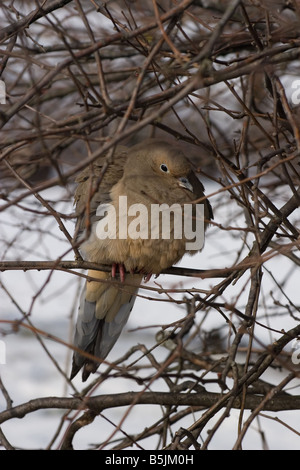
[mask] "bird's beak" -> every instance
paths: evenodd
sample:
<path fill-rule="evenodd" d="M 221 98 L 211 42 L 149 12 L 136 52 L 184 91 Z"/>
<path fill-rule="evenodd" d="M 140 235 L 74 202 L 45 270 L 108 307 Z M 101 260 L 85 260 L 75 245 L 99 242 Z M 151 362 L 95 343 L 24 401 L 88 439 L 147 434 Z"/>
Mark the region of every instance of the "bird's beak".
<path fill-rule="evenodd" d="M 180 186 L 192 192 L 193 192 L 193 187 L 189 181 L 188 178 L 184 177 L 180 177 L 179 179 L 178 177 L 179 185 Z"/>

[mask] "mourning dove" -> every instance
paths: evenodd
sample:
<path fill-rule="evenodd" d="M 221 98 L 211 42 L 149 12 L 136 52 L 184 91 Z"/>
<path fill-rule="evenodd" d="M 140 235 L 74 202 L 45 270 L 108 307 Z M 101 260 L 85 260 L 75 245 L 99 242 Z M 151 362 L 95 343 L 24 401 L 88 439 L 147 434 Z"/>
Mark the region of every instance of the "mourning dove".
<path fill-rule="evenodd" d="M 78 184 L 75 195 L 76 210 L 78 215 L 77 230 L 77 240 L 81 241 L 80 250 L 85 260 L 95 263 L 112 265 L 111 273 L 91 270 L 87 274 L 96 280 L 86 282 L 81 298 L 74 342 L 77 349 L 73 355 L 71 379 L 83 368 L 82 377 L 83 382 L 89 377 L 90 373 L 94 373 L 113 347 L 127 321 L 134 304 L 138 289 L 145 275 L 149 278 L 153 274 L 157 275 L 180 260 L 187 251 L 193 254 L 196 250 L 187 248 L 187 238 L 182 229 L 182 236 L 176 232 L 176 224 L 182 227 L 183 210 L 178 217 L 170 210 L 169 215 L 169 232 L 164 233 L 161 222 L 163 212 L 153 221 L 155 212 L 151 213 L 153 207 L 176 207 L 179 212 L 188 205 L 193 207 L 194 212 L 187 218 L 195 229 L 195 205 L 191 203 L 204 196 L 204 187 L 192 170 L 191 164 L 184 155 L 175 145 L 153 139 L 130 148 L 117 147 L 112 161 L 102 176 L 103 158 L 84 170 L 76 180 Z M 205 199 L 200 202 L 204 208 L 203 216 L 207 223 L 213 216 L 209 201 Z M 80 349 L 98 358 L 94 361 L 79 353 Z"/>

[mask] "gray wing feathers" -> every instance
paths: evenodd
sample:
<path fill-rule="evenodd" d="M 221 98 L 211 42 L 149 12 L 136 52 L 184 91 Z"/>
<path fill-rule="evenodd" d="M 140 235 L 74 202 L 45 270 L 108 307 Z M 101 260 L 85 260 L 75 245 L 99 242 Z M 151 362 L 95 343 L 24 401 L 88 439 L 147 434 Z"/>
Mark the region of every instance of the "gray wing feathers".
<path fill-rule="evenodd" d="M 74 340 L 74 344 L 77 348 L 98 358 L 98 361 L 94 361 L 79 353 L 79 351 L 74 351 L 71 379 L 75 376 L 82 367 L 84 367 L 82 375 L 83 380 L 86 380 L 90 374 L 96 371 L 101 361 L 105 359 L 119 337 L 123 328 L 127 322 L 135 301 L 136 297 L 137 288 L 129 295 L 124 303 L 122 303 L 122 291 L 114 289 L 117 293 L 110 308 L 106 304 L 105 300 L 107 293 L 107 289 L 103 292 L 101 296 L 93 302 L 86 300 L 86 285 L 85 285 L 81 298 Z M 97 304 L 101 297 L 102 304 L 105 315 L 101 318 L 97 318 Z M 110 321 L 106 321 L 106 317 L 109 317 L 110 309 L 114 308 L 121 303 L 117 312 Z"/>
<path fill-rule="evenodd" d="M 100 344 L 96 344 L 95 351 L 95 355 L 99 357 L 105 358 L 108 354 L 119 337 L 121 333 L 123 328 L 127 322 L 135 301 L 136 296 L 134 294 L 130 300 L 127 304 L 123 304 L 119 310 L 113 321 L 108 322 L 104 321 L 102 327 L 102 340 Z"/>

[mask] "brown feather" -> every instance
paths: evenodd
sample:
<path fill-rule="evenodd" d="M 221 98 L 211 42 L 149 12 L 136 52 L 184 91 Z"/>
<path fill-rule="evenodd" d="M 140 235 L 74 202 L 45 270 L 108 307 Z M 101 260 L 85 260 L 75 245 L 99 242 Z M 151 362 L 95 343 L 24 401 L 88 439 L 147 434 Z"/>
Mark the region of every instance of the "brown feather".
<path fill-rule="evenodd" d="M 78 215 L 78 240 L 82 240 L 81 250 L 85 259 L 97 263 L 111 264 L 115 263 L 124 265 L 126 271 L 141 274 L 126 274 L 124 283 L 109 282 L 112 278 L 110 273 L 90 271 L 89 275 L 99 280 L 87 282 L 81 304 L 75 339 L 76 346 L 97 356 L 99 361 L 87 360 L 78 353 L 74 352 L 72 377 L 83 367 L 83 380 L 87 378 L 91 372 L 95 372 L 117 339 L 131 311 L 138 288 L 142 280 L 142 273 L 158 273 L 179 261 L 187 251 L 186 246 L 187 238 L 176 239 L 175 235 L 174 214 L 170 218 L 170 239 L 163 239 L 160 226 L 158 239 L 151 239 L 151 222 L 150 217 L 152 204 L 184 205 L 204 197 L 204 188 L 192 170 L 190 163 L 181 151 L 168 143 L 154 140 L 130 148 L 120 147 L 116 149 L 113 162 L 108 165 L 106 172 L 102 175 L 104 156 L 80 174 L 76 180 L 78 184 L 75 194 L 76 211 Z M 128 235 L 124 239 L 118 238 L 119 228 L 119 212 L 122 216 L 120 196 L 126 196 L 127 207 L 141 203 L 147 210 L 143 223 L 148 222 L 148 238 L 133 238 Z M 116 213 L 116 238 L 99 239 L 97 232 L 98 221 L 112 220 Z M 208 200 L 204 200 L 204 216 L 207 221 L 213 218 L 212 210 Z M 129 216 L 126 212 L 126 230 L 137 224 L 136 215 Z M 99 206 L 105 204 L 111 219 L 104 219 L 104 215 L 99 215 Z"/>

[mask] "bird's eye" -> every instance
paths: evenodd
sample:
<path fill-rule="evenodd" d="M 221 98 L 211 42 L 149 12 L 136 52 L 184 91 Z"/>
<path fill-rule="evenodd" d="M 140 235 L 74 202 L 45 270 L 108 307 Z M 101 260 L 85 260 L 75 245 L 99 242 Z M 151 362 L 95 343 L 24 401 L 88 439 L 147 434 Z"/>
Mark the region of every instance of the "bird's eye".
<path fill-rule="evenodd" d="M 169 171 L 167 165 L 163 164 L 162 165 L 161 163 L 160 168 L 162 171 L 167 173 Z"/>

